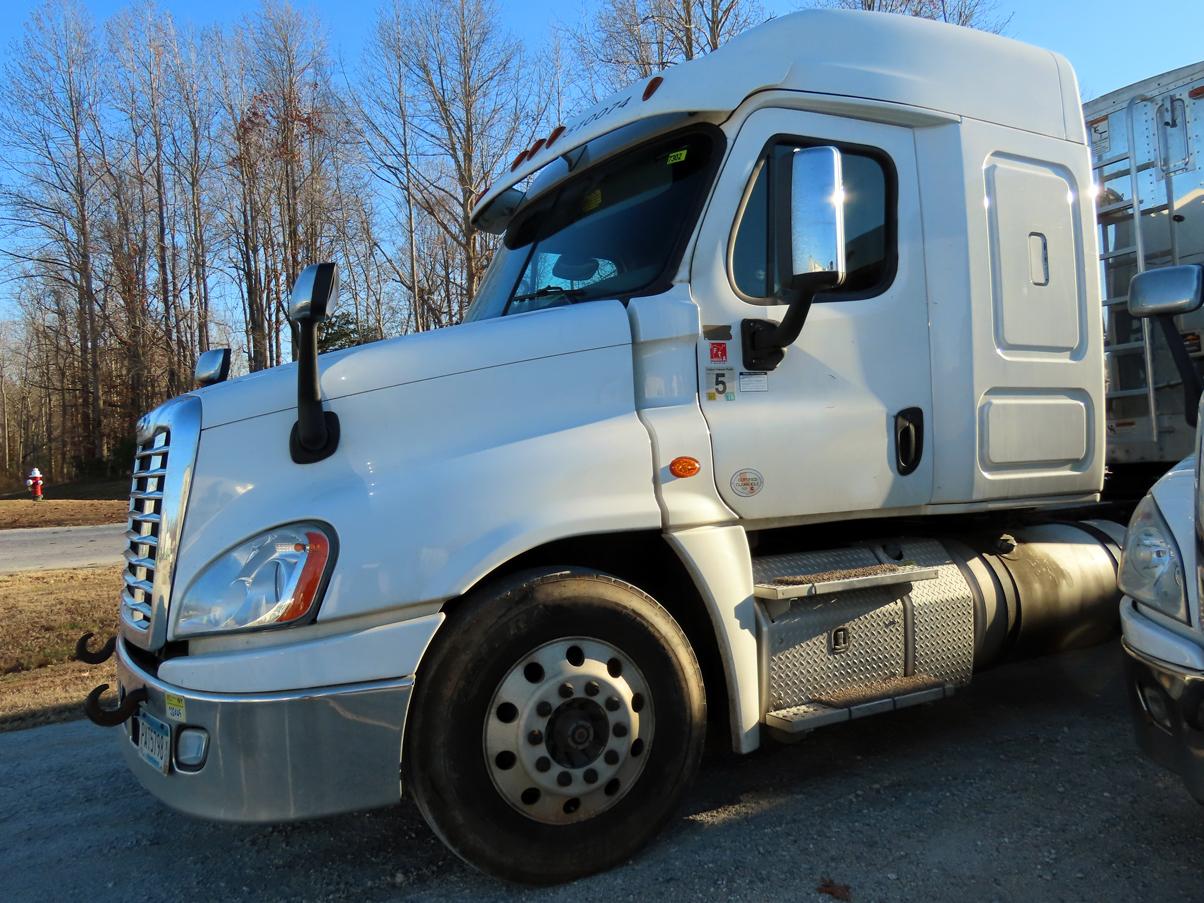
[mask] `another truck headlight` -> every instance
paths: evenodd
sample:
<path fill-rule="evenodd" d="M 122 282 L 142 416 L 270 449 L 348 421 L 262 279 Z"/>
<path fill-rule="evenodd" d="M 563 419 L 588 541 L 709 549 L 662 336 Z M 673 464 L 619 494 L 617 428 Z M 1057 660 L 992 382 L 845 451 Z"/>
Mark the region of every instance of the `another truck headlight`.
<path fill-rule="evenodd" d="M 316 523 L 306 522 L 280 526 L 260 534 L 227 551 L 207 566 L 191 583 L 176 604 L 176 635 L 180 637 L 289 625 L 308 621 L 315 612 L 333 562 L 333 541 L 329 529 Z"/>
<path fill-rule="evenodd" d="M 1130 597 L 1161 612 L 1184 622 L 1188 621 L 1183 560 L 1179 549 L 1168 526 L 1160 513 L 1152 495 L 1147 495 L 1136 508 L 1128 527 L 1118 581 L 1120 589 Z"/>

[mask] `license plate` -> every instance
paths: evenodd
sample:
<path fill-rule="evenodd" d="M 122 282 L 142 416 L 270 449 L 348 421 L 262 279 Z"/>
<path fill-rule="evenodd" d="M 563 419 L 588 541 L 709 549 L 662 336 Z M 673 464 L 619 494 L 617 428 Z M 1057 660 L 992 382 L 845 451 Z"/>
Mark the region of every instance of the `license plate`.
<path fill-rule="evenodd" d="M 167 773 L 170 760 L 170 752 L 171 730 L 169 725 L 141 710 L 138 716 L 139 722 L 139 755 L 143 760 L 163 773 Z"/>

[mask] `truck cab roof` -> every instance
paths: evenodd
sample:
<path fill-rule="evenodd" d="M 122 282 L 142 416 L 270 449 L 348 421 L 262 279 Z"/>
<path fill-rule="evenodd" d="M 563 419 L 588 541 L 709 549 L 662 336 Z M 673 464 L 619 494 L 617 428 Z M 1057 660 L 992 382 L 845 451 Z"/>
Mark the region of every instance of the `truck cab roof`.
<path fill-rule="evenodd" d="M 808 10 L 780 17 L 748 31 L 713 53 L 666 70 L 657 85 L 642 81 L 612 95 L 569 122 L 550 142 L 538 138 L 516 165 L 485 192 L 473 213 L 474 223 L 497 197 L 568 151 L 631 122 L 657 115 L 690 113 L 727 115 L 755 92 L 780 90 L 856 98 L 929 110 L 946 116 L 976 119 L 1084 144 L 1085 135 L 1076 79 L 1068 60 L 1056 53 L 978 30 L 899 15 L 845 10 Z"/>

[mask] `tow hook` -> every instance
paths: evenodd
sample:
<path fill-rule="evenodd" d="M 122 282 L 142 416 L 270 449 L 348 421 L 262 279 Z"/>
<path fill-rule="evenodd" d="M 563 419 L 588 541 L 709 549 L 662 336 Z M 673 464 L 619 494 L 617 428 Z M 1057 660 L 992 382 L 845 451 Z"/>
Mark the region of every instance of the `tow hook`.
<path fill-rule="evenodd" d="M 104 727 L 113 727 L 121 725 L 137 711 L 140 704 L 146 700 L 148 695 L 146 689 L 141 687 L 126 693 L 119 706 L 111 710 L 102 708 L 99 701 L 101 696 L 108 688 L 109 684 L 103 684 L 90 691 L 83 705 L 85 715 L 96 725 Z"/>
<path fill-rule="evenodd" d="M 101 664 L 111 657 L 115 649 L 116 641 L 116 636 L 111 637 L 100 649 L 94 652 L 88 649 L 88 642 L 95 635 L 91 632 L 86 632 L 77 641 L 73 658 L 78 661 L 91 665 Z"/>

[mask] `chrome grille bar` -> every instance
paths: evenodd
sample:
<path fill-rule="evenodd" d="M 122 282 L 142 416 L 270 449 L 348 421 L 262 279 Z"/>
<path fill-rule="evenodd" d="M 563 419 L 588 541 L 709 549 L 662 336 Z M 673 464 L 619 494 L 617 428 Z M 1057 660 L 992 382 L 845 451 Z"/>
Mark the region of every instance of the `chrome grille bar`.
<path fill-rule="evenodd" d="M 140 419 L 133 465 L 124 557 L 126 563 L 120 610 L 123 637 L 148 651 L 160 648 L 166 640 L 168 606 L 174 569 L 175 547 L 186 505 L 200 432 L 200 400 L 191 396 L 183 396 L 166 403 Z"/>

